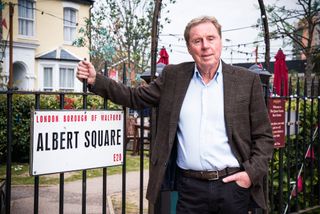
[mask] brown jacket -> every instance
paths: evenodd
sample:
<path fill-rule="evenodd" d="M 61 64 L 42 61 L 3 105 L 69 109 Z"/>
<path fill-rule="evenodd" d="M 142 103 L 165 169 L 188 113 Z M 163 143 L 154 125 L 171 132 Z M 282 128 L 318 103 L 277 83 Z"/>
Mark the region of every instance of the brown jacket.
<path fill-rule="evenodd" d="M 268 171 L 268 161 L 272 155 L 274 143 L 272 133 L 259 76 L 243 68 L 231 66 L 223 63 L 222 66 L 224 89 L 224 105 L 226 128 L 230 146 L 240 164 L 248 174 L 252 182 L 251 194 L 256 203 L 262 208 L 266 209 L 267 205 L 264 190 L 263 180 L 266 176 Z M 170 153 L 176 151 L 174 146 L 176 142 L 176 134 L 181 106 L 194 70 L 195 62 L 189 62 L 176 65 L 169 65 L 164 68 L 162 75 L 145 87 L 131 88 L 125 86 L 105 77 L 98 75 L 95 83 L 91 91 L 111 100 L 116 103 L 132 108 L 139 109 L 147 107 L 158 107 L 158 116 L 156 136 L 151 155 L 152 170 L 150 174 L 147 193 L 147 197 L 151 203 L 155 203 L 159 194 L 169 162 L 175 162 L 175 160 L 170 161 L 170 157 L 176 157 Z"/>

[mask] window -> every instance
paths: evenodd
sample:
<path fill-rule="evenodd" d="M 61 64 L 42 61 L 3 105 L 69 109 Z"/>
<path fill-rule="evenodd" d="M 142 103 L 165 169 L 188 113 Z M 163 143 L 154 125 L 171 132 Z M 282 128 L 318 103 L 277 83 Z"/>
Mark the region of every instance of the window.
<path fill-rule="evenodd" d="M 34 36 L 34 2 L 29 0 L 18 0 L 18 10 L 19 30 L 19 35 L 30 36 Z"/>
<path fill-rule="evenodd" d="M 76 25 L 77 27 L 76 20 L 76 10 L 72 8 L 64 8 L 64 41 L 69 42 L 73 42 L 75 38 L 76 34 Z"/>
<path fill-rule="evenodd" d="M 73 91 L 74 89 L 74 68 L 60 68 L 59 77 L 59 82 L 60 90 L 67 91 Z"/>
<path fill-rule="evenodd" d="M 51 67 L 44 67 L 44 72 L 43 77 L 44 75 L 43 82 L 44 80 L 43 85 L 44 92 L 45 91 L 52 91 L 53 89 L 53 84 L 52 80 L 53 68 Z"/>

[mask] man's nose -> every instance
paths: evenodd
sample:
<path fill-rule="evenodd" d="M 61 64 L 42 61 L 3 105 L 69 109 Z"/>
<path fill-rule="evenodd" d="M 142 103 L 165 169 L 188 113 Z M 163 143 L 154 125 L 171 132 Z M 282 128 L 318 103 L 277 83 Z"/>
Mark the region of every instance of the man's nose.
<path fill-rule="evenodd" d="M 202 48 L 205 49 L 209 47 L 209 40 L 208 42 L 205 38 L 202 42 Z"/>

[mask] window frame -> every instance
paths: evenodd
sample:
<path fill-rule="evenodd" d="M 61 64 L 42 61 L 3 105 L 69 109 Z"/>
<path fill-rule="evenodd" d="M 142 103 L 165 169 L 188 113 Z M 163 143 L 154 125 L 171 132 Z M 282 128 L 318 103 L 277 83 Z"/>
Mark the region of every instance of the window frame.
<path fill-rule="evenodd" d="M 63 39 L 65 44 L 73 45 L 72 44 L 73 42 L 76 38 L 77 33 L 78 13 L 78 9 L 74 8 L 75 7 L 65 6 L 67 7 L 63 7 Z M 71 16 L 71 13 L 74 12 L 75 20 L 74 20 L 67 19 L 72 17 L 66 17 L 66 10 L 70 11 L 69 12 L 69 16 Z M 66 34 L 66 27 L 68 30 L 69 35 L 67 35 Z M 71 32 L 74 31 L 74 33 Z M 68 38 L 66 37 L 68 36 Z"/>
<path fill-rule="evenodd" d="M 58 85 L 59 91 L 72 92 L 75 90 L 75 67 L 71 66 L 60 65 L 58 70 L 59 72 L 59 80 Z M 65 80 L 65 85 L 62 85 L 61 79 L 62 77 L 61 73 L 61 69 L 65 69 L 65 73 L 69 72 L 71 69 L 73 73 L 71 77 L 69 77 L 70 79 Z M 68 84 L 68 83 L 71 79 L 72 83 L 70 87 Z"/>
<path fill-rule="evenodd" d="M 18 0 L 18 34 L 20 37 L 24 37 L 29 38 L 35 37 L 35 21 L 36 16 L 35 11 L 36 5 L 35 7 L 36 1 L 32 0 Z M 26 8 L 27 12 L 29 10 L 31 10 L 32 18 L 21 16 L 20 12 L 20 8 L 25 6 L 20 6 L 23 5 L 22 2 L 31 3 L 33 8 Z M 24 34 L 19 30 L 24 27 L 26 28 L 23 30 L 27 31 L 27 23 L 30 23 L 31 21 L 32 27 L 31 26 L 32 31 L 30 35 L 29 33 Z M 25 24 L 22 24 L 21 21 L 24 21 Z M 27 6 L 28 7 L 28 4 Z"/>
<path fill-rule="evenodd" d="M 43 91 L 53 91 L 54 87 L 54 82 L 53 77 L 54 67 L 52 66 L 44 66 L 43 69 Z M 49 69 L 47 68 L 51 69 L 51 86 L 47 86 L 45 85 L 46 81 L 45 82 L 46 76 L 46 69 Z"/>

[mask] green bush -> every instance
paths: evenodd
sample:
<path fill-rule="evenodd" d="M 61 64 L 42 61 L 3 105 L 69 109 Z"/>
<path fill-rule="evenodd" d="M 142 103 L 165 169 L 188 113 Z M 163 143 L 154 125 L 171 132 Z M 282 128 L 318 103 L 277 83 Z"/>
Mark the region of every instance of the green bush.
<path fill-rule="evenodd" d="M 12 160 L 27 161 L 29 154 L 30 130 L 30 112 L 31 106 L 34 106 L 34 98 L 30 95 L 13 95 L 12 100 L 13 105 L 12 106 L 12 134 L 13 132 L 12 139 L 13 139 L 12 144 Z M 7 147 L 6 149 L 7 135 L 7 114 L 8 112 L 6 96 L 2 95 L 0 99 L 0 118 L 1 128 L 0 137 L 2 146 L 0 148 L 1 158 L 2 162 L 6 157 L 6 153 Z"/>
<path fill-rule="evenodd" d="M 13 135 L 12 150 L 12 161 L 17 162 L 29 162 L 30 144 L 30 125 L 31 111 L 36 108 L 35 105 L 35 95 L 15 94 L 14 93 L 12 103 L 12 126 Z M 6 160 L 7 154 L 6 148 L 7 138 L 7 95 L 0 95 L 0 161 L 3 162 Z M 47 109 L 51 110 L 60 109 L 60 95 L 40 95 L 40 109 Z M 64 95 L 64 109 L 83 109 L 83 96 L 79 95 Z M 104 109 L 104 101 L 101 97 L 93 95 L 89 95 L 87 98 L 87 109 Z M 112 103 L 109 100 L 108 105 L 108 109 L 120 109 L 121 107 Z"/>

